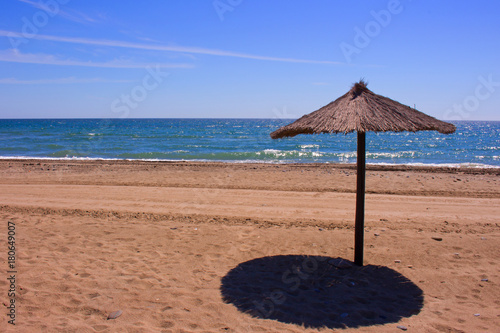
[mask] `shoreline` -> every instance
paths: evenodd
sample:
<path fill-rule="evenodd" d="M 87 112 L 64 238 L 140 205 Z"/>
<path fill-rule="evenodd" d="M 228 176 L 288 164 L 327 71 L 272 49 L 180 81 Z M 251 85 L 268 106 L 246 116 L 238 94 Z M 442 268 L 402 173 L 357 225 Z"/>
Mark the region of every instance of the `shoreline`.
<path fill-rule="evenodd" d="M 0 156 L 0 161 L 81 161 L 126 162 L 140 162 L 179 163 L 216 163 L 239 164 L 245 164 L 296 165 L 315 165 L 320 164 L 340 166 L 349 166 L 356 165 L 355 163 L 327 162 L 297 162 L 253 160 L 200 160 L 196 159 L 188 160 L 149 159 L 106 158 L 94 157 L 40 157 L 18 156 Z M 366 163 L 366 167 L 382 168 L 386 167 L 403 168 L 431 168 L 457 170 L 477 169 L 480 170 L 498 169 L 500 172 L 500 165 L 490 165 L 478 163 L 446 163 L 428 164 L 416 162 L 414 163 L 382 163 Z"/>
<path fill-rule="evenodd" d="M 356 163 L 303 162 L 285 162 L 263 161 L 243 161 L 193 160 L 177 160 L 155 159 L 131 159 L 109 158 L 71 157 L 72 158 L 48 157 L 18 157 L 0 156 L 0 163 L 7 162 L 17 162 L 46 163 L 50 162 L 103 163 L 132 164 L 148 164 L 152 163 L 165 164 L 177 164 L 182 165 L 186 164 L 201 165 L 205 164 L 210 165 L 226 164 L 231 165 L 275 165 L 312 167 L 319 166 L 329 166 L 340 169 L 344 168 L 349 169 L 356 168 Z M 475 164 L 447 164 L 449 163 L 437 164 L 411 163 L 405 164 L 377 163 L 366 163 L 367 169 L 383 171 L 383 170 L 402 171 L 415 170 L 413 171 L 461 172 L 477 174 L 482 173 L 488 173 L 500 175 L 500 166 Z"/>

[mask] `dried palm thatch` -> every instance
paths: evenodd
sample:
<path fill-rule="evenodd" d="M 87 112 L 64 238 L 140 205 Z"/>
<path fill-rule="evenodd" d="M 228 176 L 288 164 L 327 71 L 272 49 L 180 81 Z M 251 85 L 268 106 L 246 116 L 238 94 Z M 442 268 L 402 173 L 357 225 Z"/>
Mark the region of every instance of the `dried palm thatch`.
<path fill-rule="evenodd" d="M 424 130 L 435 130 L 445 134 L 453 133 L 456 129 L 454 125 L 436 119 L 401 103 L 380 95 L 375 94 L 367 88 L 366 83 L 362 80 L 354 84 L 351 90 L 336 100 L 318 110 L 304 116 L 294 122 L 271 133 L 272 138 L 292 137 L 299 134 L 309 134 L 332 133 L 366 132 L 370 131 L 379 132 L 391 131 L 396 132 L 407 131 L 414 132 Z"/>

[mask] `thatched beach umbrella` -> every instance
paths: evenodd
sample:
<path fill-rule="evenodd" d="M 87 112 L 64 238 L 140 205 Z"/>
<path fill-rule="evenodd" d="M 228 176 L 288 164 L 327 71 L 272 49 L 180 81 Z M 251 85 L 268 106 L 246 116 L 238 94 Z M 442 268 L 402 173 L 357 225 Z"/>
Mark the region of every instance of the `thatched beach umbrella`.
<path fill-rule="evenodd" d="M 350 91 L 329 104 L 271 133 L 271 138 L 275 139 L 285 137 L 292 137 L 299 134 L 342 133 L 347 134 L 356 130 L 358 143 L 357 152 L 357 185 L 355 231 L 355 264 L 363 266 L 364 218 L 365 184 L 365 133 L 369 131 L 378 132 L 385 132 L 389 131 L 398 132 L 407 131 L 414 132 L 424 130 L 435 130 L 445 134 L 453 133 L 456 129 L 454 125 L 436 119 L 412 108 L 383 96 L 375 94 L 366 87 L 366 83 L 362 80 L 358 83 L 354 84 Z"/>

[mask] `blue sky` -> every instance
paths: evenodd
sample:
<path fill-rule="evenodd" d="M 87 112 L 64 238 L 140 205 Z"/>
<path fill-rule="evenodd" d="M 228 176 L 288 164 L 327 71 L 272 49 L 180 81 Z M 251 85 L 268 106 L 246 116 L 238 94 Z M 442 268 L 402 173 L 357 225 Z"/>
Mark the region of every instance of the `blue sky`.
<path fill-rule="evenodd" d="M 195 0 L 143 1 L 139 2 L 80 0 L 4 0 L 0 14 L 0 118 L 57 118 L 180 117 L 293 118 L 314 111 L 345 93 L 359 78 L 364 78 L 372 91 L 412 106 L 441 120 L 500 120 L 500 26 L 498 1 L 443 1 L 393 0 L 387 1 Z"/>

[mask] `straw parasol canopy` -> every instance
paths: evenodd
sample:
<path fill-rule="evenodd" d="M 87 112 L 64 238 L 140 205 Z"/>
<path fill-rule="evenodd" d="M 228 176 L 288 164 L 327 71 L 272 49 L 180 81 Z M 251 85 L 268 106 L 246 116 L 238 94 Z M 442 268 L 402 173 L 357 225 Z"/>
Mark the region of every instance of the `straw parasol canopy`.
<path fill-rule="evenodd" d="M 365 168 L 365 144 L 366 138 L 365 133 L 369 131 L 378 132 L 385 132 L 389 131 L 396 132 L 408 131 L 413 132 L 425 130 L 434 130 L 444 134 L 455 133 L 456 127 L 452 124 L 438 120 L 415 109 L 383 96 L 375 94 L 367 88 L 367 83 L 362 80 L 354 84 L 348 92 L 334 101 L 318 110 L 304 116 L 292 123 L 278 129 L 270 134 L 273 139 L 295 136 L 299 134 L 342 133 L 346 134 L 355 131 L 358 135 L 357 162 L 357 185 L 356 208 L 355 237 L 355 264 L 363 266 L 364 218 Z"/>
<path fill-rule="evenodd" d="M 456 127 L 452 124 L 443 122 L 398 102 L 383 96 L 375 94 L 367 88 L 367 84 L 362 80 L 356 84 L 345 94 L 329 104 L 309 114 L 305 115 L 296 121 L 271 133 L 272 138 L 292 137 L 301 134 L 309 134 L 332 133 L 366 132 L 370 131 L 379 132 L 391 131 L 396 132 L 407 131 L 414 132 L 424 130 L 435 130 L 446 134 L 455 132 Z"/>

